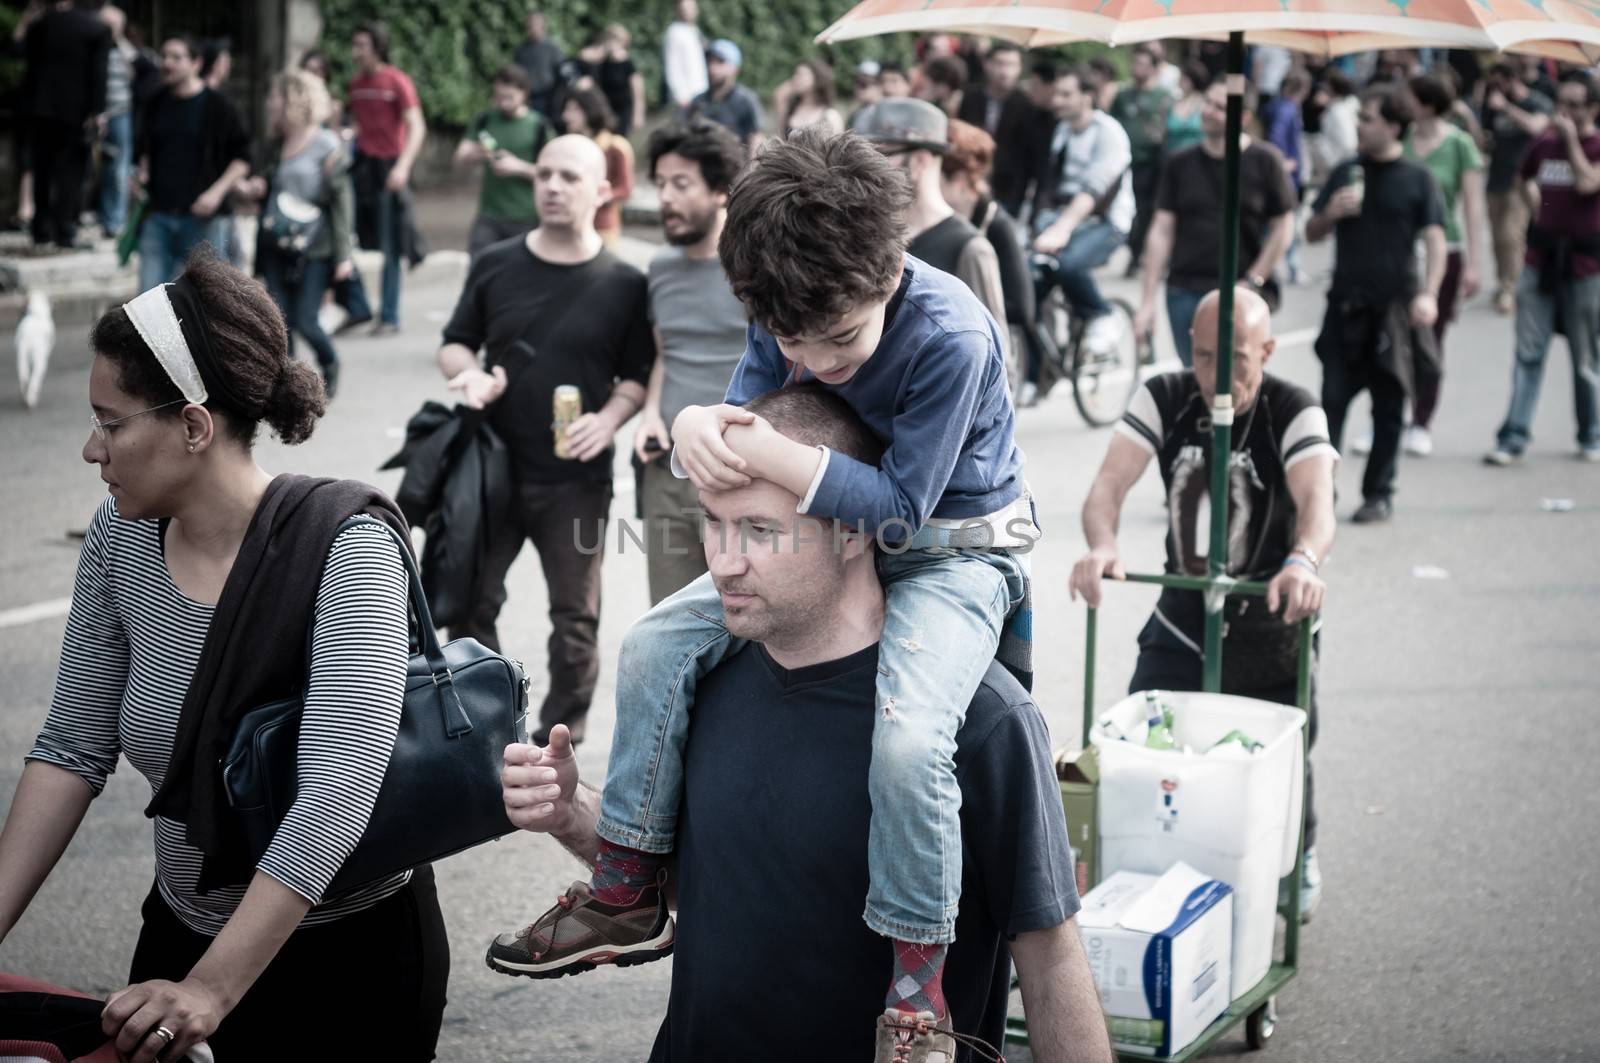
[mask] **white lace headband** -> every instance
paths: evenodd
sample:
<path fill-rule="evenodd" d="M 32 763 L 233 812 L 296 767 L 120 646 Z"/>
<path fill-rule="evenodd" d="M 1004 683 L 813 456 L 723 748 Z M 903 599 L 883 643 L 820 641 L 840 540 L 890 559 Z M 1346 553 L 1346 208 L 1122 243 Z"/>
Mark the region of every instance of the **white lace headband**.
<path fill-rule="evenodd" d="M 134 327 L 188 402 L 201 405 L 208 400 L 208 391 L 195 359 L 184 337 L 180 321 L 168 292 L 169 284 L 162 284 L 148 290 L 122 306 Z"/>

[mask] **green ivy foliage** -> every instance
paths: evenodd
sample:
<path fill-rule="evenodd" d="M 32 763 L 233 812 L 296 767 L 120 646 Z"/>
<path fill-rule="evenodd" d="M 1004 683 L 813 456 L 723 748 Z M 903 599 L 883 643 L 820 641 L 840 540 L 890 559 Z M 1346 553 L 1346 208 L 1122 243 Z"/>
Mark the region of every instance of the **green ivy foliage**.
<path fill-rule="evenodd" d="M 493 70 L 510 58 L 523 37 L 527 6 L 508 0 L 412 0 L 402 5 L 364 0 L 321 0 L 325 47 L 334 61 L 334 84 L 342 84 L 350 74 L 347 43 L 354 28 L 371 19 L 381 19 L 391 34 L 391 60 L 414 79 L 430 124 L 463 128 L 486 103 Z M 912 38 L 908 35 L 885 36 L 819 48 L 812 39 L 850 7 L 850 0 L 700 0 L 701 26 L 709 38 L 727 37 L 738 43 L 745 59 L 740 80 L 765 95 L 789 76 L 798 59 L 819 55 L 834 65 L 841 97 L 848 99 L 851 72 L 864 59 L 913 63 Z M 546 13 L 552 36 L 572 55 L 592 32 L 614 22 L 627 27 L 633 37 L 631 56 L 644 78 L 652 107 L 659 103 L 662 36 L 672 16 L 670 0 L 547 0 L 537 5 Z M 1052 54 L 1073 60 L 1108 51 L 1103 46 L 1090 44 L 1051 50 Z"/>

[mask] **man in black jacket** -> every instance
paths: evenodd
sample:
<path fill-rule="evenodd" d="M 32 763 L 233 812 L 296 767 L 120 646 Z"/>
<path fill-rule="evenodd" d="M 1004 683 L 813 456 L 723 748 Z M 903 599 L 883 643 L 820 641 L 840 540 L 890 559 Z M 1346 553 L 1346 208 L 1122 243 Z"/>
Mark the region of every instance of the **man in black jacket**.
<path fill-rule="evenodd" d="M 996 149 L 991 184 L 995 200 L 1013 217 L 1019 216 L 1031 182 L 1038 172 L 1047 154 L 1054 118 L 1049 112 L 1036 106 L 1019 86 L 1023 63 L 1022 51 L 1016 44 L 1002 41 L 992 45 L 984 61 L 985 82 L 967 89 L 963 96 L 957 118 L 987 131 L 995 139 Z"/>
<path fill-rule="evenodd" d="M 70 6 L 51 9 L 29 28 L 23 46 L 26 63 L 24 99 L 31 122 L 32 169 L 36 203 L 31 232 L 35 245 L 55 244 L 68 249 L 75 244 L 86 167 L 97 120 L 105 106 L 107 55 L 112 43 L 109 27 L 95 15 L 104 0 L 78 0 Z"/>
<path fill-rule="evenodd" d="M 249 143 L 235 107 L 221 93 L 208 88 L 200 73 L 202 58 L 198 43 L 191 37 L 174 34 L 165 39 L 161 51 L 163 90 L 153 98 L 142 116 L 136 143 L 137 182 L 148 198 L 140 239 L 140 290 L 146 290 L 171 279 L 194 248 L 204 241 L 225 250 L 222 213 L 228 192 L 249 173 Z"/>

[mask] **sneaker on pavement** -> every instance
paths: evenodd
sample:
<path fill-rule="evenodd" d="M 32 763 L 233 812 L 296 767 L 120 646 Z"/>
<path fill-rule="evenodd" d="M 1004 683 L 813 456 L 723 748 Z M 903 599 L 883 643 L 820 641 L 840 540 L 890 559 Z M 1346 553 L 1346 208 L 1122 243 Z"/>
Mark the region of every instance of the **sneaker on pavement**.
<path fill-rule="evenodd" d="M 1578 452 L 1578 458 L 1583 461 L 1590 462 L 1600 462 L 1600 444 L 1593 444 L 1581 446 Z"/>
<path fill-rule="evenodd" d="M 1502 290 L 1495 298 L 1495 311 L 1501 315 L 1509 315 L 1515 310 L 1516 302 L 1514 292 Z"/>
<path fill-rule="evenodd" d="M 1106 359 L 1112 356 L 1115 348 L 1122 338 L 1123 329 L 1122 322 L 1116 314 L 1108 312 L 1093 319 L 1087 324 L 1084 339 L 1085 348 L 1092 358 Z"/>
<path fill-rule="evenodd" d="M 1366 500 L 1361 507 L 1356 510 L 1351 519 L 1353 523 L 1360 524 L 1386 523 L 1392 516 L 1393 510 L 1391 499 L 1380 497 Z"/>
<path fill-rule="evenodd" d="M 394 336 L 399 334 L 400 328 L 398 324 L 380 321 L 372 326 L 368 333 L 369 337 L 378 338 Z"/>
<path fill-rule="evenodd" d="M 1433 443 L 1429 429 L 1418 425 L 1412 425 L 1406 429 L 1404 440 L 1404 448 L 1406 453 L 1413 456 L 1424 457 L 1431 455 L 1433 451 Z"/>
<path fill-rule="evenodd" d="M 1320 903 L 1322 888 L 1322 878 L 1317 860 L 1315 848 L 1305 850 L 1302 863 L 1300 891 L 1300 920 L 1302 924 L 1309 923 Z"/>
<path fill-rule="evenodd" d="M 663 871 L 656 885 L 643 889 L 636 904 L 624 907 L 604 904 L 591 897 L 587 882 L 574 882 L 553 908 L 522 930 L 501 934 L 491 944 L 486 955 L 487 966 L 502 974 L 540 978 L 553 978 L 590 971 L 603 963 L 629 967 L 663 958 L 673 951 L 675 928 L 664 899 L 662 885 L 665 875 Z"/>
<path fill-rule="evenodd" d="M 1482 460 L 1485 465 L 1504 467 L 1519 463 L 1522 459 L 1522 452 L 1503 445 L 1496 447 L 1484 455 Z"/>
<path fill-rule="evenodd" d="M 913 1013 L 890 1008 L 878 1020 L 875 1045 L 874 1063 L 954 1063 L 958 1043 L 971 1049 L 974 1059 L 991 1063 L 1003 1063 L 1003 1057 L 995 1048 L 980 1038 L 953 1032 L 948 1016 L 935 1016 L 930 1010 Z"/>
<path fill-rule="evenodd" d="M 1358 456 L 1365 456 L 1370 453 L 1373 439 L 1372 428 L 1368 427 L 1352 433 L 1350 440 L 1349 447 L 1351 453 Z"/>
<path fill-rule="evenodd" d="M 367 324 L 373 320 L 373 315 L 369 314 L 360 316 L 348 315 L 344 319 L 331 334 L 334 339 L 345 335 L 362 325 Z"/>

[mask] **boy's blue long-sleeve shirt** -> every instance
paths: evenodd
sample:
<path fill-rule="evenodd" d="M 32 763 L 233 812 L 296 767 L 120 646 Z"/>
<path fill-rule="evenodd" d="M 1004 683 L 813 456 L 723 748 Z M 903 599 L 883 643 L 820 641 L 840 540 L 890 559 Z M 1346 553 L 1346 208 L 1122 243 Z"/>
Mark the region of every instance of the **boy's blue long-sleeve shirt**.
<path fill-rule="evenodd" d="M 887 447 L 878 469 L 831 451 L 806 513 L 820 518 L 835 519 L 873 531 L 890 527 L 889 541 L 904 538 L 890 521 L 903 521 L 915 531 L 932 518 L 966 519 L 994 514 L 1022 497 L 1024 456 L 1014 441 L 1015 421 L 1004 364 L 999 326 L 962 282 L 908 255 L 899 289 L 889 305 L 884 333 L 873 354 L 845 384 L 830 388 L 848 402 Z M 752 322 L 745 353 L 732 377 L 725 401 L 740 406 L 790 380 L 791 367 L 772 335 Z"/>

